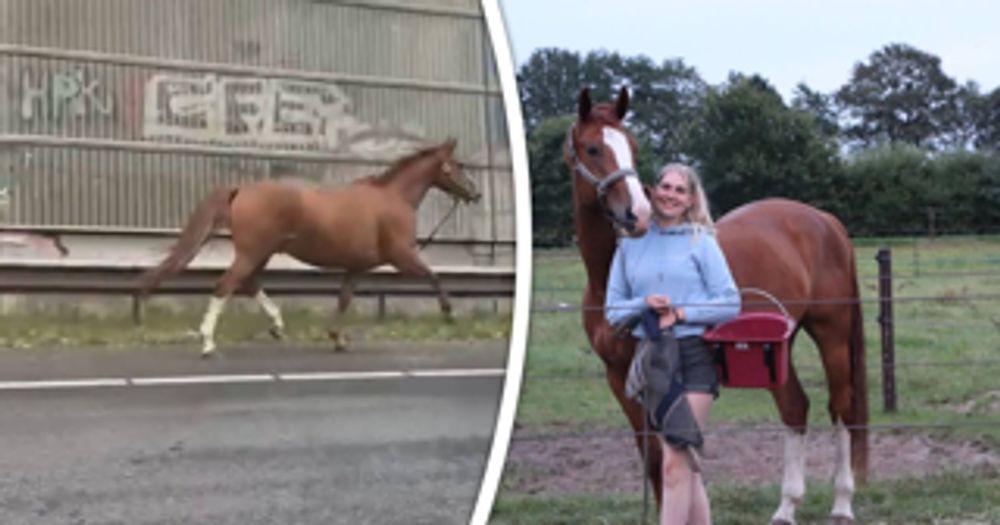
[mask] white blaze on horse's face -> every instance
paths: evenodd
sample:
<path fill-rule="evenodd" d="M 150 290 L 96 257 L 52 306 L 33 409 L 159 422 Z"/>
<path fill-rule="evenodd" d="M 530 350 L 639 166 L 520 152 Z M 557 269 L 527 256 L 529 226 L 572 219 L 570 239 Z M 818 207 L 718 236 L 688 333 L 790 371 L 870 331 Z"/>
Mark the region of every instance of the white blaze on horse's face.
<path fill-rule="evenodd" d="M 610 126 L 604 126 L 603 131 L 604 142 L 613 153 L 619 169 L 636 169 L 629 141 L 623 132 Z M 625 177 L 625 182 L 627 186 L 631 202 L 631 212 L 637 218 L 638 230 L 644 233 L 648 225 L 651 213 L 651 206 L 637 177 Z"/>
<path fill-rule="evenodd" d="M 619 169 L 635 169 L 632 153 L 627 137 L 619 130 L 609 126 L 605 126 L 602 130 L 605 144 L 611 149 L 616 159 Z"/>

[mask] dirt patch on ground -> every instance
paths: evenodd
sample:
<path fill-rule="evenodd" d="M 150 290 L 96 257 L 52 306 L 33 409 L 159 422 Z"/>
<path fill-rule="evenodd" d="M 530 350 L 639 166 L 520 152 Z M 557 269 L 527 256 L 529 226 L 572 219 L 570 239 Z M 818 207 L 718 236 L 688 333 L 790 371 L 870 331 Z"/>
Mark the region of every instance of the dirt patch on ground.
<path fill-rule="evenodd" d="M 642 490 L 642 466 L 633 439 L 621 429 L 605 428 L 589 429 L 586 434 L 551 427 L 516 430 L 508 454 L 507 487 L 513 491 L 525 493 L 634 493 Z M 878 480 L 925 475 L 950 470 L 978 467 L 1000 468 L 1000 455 L 980 443 L 944 441 L 921 435 L 874 432 L 870 434 L 870 480 Z M 783 445 L 783 432 L 719 425 L 707 432 L 703 467 L 707 482 L 751 484 L 780 482 Z M 807 440 L 807 478 L 825 482 L 832 480 L 835 456 L 832 432 L 810 434 Z"/>
<path fill-rule="evenodd" d="M 949 407 L 956 412 L 965 415 L 980 413 L 984 413 L 992 415 L 1000 414 L 1000 390 L 993 390 L 985 393 L 971 400 L 958 404 L 952 405 Z"/>

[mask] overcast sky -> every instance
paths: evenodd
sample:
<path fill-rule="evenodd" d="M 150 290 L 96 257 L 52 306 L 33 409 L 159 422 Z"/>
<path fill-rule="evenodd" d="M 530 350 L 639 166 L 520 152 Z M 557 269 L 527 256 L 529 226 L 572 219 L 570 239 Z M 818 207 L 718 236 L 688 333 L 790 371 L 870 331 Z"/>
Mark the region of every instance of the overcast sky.
<path fill-rule="evenodd" d="M 604 49 L 628 56 L 645 55 L 657 62 L 680 57 L 687 66 L 694 67 L 705 81 L 715 84 L 725 81 L 730 70 L 748 74 L 757 73 L 769 80 L 787 100 L 799 81 L 827 94 L 849 81 L 852 66 L 889 43 L 905 43 L 941 58 L 944 72 L 959 82 L 976 81 L 984 93 L 1000 86 L 1000 0 L 628 0 L 499 0 L 505 20 L 517 69 L 537 48 L 554 47 L 582 52 Z"/>

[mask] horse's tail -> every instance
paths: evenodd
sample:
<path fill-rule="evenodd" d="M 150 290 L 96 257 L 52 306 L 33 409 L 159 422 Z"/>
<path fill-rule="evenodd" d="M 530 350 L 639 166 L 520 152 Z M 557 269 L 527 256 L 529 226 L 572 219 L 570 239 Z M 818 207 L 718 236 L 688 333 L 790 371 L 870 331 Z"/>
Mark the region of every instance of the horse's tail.
<path fill-rule="evenodd" d="M 868 431 L 869 416 L 866 359 L 866 353 L 862 314 L 854 251 L 850 250 L 850 265 L 854 302 L 851 308 L 851 334 L 849 343 L 851 364 L 852 411 L 854 416 L 853 425 L 850 430 L 851 440 L 851 454 L 852 468 L 859 483 L 865 483 L 867 479 L 869 450 Z"/>
<path fill-rule="evenodd" d="M 138 279 L 138 293 L 141 298 L 146 297 L 167 278 L 183 270 L 195 256 L 216 228 L 224 224 L 228 219 L 229 206 L 238 191 L 236 187 L 220 187 L 213 190 L 207 197 L 202 200 L 189 218 L 177 240 L 170 249 L 168 254 L 157 266 L 146 271 Z"/>

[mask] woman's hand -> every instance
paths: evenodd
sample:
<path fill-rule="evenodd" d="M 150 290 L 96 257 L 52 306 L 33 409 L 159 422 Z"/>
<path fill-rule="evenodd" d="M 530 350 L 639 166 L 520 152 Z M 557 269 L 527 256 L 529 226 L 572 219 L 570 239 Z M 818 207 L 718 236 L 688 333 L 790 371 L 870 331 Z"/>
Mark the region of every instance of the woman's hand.
<path fill-rule="evenodd" d="M 664 330 L 678 323 L 678 317 L 675 308 L 669 308 L 666 312 L 660 313 L 659 318 L 659 329 Z"/>
<path fill-rule="evenodd" d="M 669 297 L 665 295 L 652 294 L 646 297 L 645 301 L 647 305 L 659 314 L 659 326 L 661 330 L 668 328 L 677 323 L 679 319 L 677 311 L 671 304 Z"/>
<path fill-rule="evenodd" d="M 658 313 L 662 314 L 667 313 L 667 311 L 671 309 L 671 305 L 669 297 L 665 295 L 652 294 L 645 297 L 646 306 L 647 305 Z"/>

